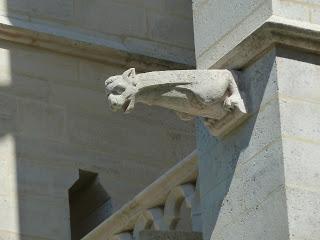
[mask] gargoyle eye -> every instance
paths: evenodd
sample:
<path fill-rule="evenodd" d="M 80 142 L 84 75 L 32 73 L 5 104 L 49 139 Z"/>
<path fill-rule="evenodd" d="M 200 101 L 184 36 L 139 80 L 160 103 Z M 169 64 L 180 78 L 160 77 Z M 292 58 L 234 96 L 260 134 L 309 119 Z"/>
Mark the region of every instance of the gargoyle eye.
<path fill-rule="evenodd" d="M 125 91 L 125 87 L 123 86 L 117 85 L 119 86 L 115 86 L 112 90 L 112 94 L 116 95 L 120 95 L 121 94 Z"/>

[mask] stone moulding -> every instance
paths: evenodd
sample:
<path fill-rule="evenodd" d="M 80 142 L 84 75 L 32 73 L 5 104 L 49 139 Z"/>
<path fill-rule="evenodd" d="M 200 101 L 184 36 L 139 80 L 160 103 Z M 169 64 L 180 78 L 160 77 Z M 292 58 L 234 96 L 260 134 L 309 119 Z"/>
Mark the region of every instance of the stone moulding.
<path fill-rule="evenodd" d="M 179 63 L 147 56 L 132 52 L 125 48 L 125 45 L 121 48 L 113 42 L 108 40 L 96 37 L 93 37 L 89 34 L 75 32 L 69 29 L 62 29 L 52 26 L 33 23 L 32 21 L 24 21 L 14 18 L 0 16 L 0 39 L 15 43 L 23 44 L 28 46 L 40 48 L 59 53 L 91 60 L 107 64 L 117 65 L 127 69 L 132 66 L 136 66 L 141 71 L 161 70 L 174 69 L 182 69 L 191 68 L 192 66 L 188 64 Z"/>
<path fill-rule="evenodd" d="M 129 112 L 134 109 L 136 103 L 143 103 L 149 105 L 154 105 L 174 110 L 182 120 L 190 120 L 197 116 L 203 117 L 204 121 L 206 125 L 214 136 L 221 137 L 228 133 L 242 122 L 248 114 L 245 105 L 238 88 L 237 83 L 238 79 L 236 71 L 222 70 L 184 70 L 160 71 L 136 74 L 134 68 L 130 68 L 121 75 L 111 77 L 105 81 L 105 88 L 109 104 L 112 110 L 117 111 Z"/>
<path fill-rule="evenodd" d="M 241 69 L 249 65 L 270 48 L 278 45 L 284 47 L 288 47 L 298 49 L 309 52 L 320 53 L 320 29 L 319 25 L 306 22 L 297 21 L 278 16 L 272 16 L 248 37 L 228 51 L 225 52 L 221 58 L 217 57 L 214 58 L 209 61 L 206 59 L 198 59 L 198 64 L 203 68 L 216 68 Z M 209 54 L 209 59 L 213 56 Z"/>

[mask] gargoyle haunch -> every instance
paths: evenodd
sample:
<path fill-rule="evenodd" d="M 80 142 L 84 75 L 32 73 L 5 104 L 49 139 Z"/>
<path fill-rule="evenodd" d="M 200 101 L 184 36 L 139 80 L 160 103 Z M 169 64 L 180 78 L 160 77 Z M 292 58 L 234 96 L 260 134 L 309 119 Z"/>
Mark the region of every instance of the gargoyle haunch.
<path fill-rule="evenodd" d="M 184 120 L 190 120 L 197 116 L 203 117 L 207 126 L 211 129 L 213 134 L 217 136 L 225 135 L 227 130 L 229 131 L 232 126 L 246 115 L 246 109 L 237 86 L 237 73 L 227 70 L 187 70 L 165 71 L 151 72 L 139 74 L 135 74 L 135 69 L 131 68 L 121 75 L 113 76 L 106 80 L 105 87 L 108 101 L 112 110 L 117 111 L 130 112 L 134 107 L 136 103 L 143 103 L 149 105 L 155 105 L 174 110 Z"/>

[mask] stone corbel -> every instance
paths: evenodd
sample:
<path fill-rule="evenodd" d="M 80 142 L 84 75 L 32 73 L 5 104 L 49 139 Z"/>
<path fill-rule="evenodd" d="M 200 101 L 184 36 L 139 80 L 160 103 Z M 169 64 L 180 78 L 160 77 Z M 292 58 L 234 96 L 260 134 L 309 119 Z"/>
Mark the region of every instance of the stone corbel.
<path fill-rule="evenodd" d="M 108 101 L 112 110 L 117 111 L 130 112 L 134 108 L 136 103 L 143 103 L 149 105 L 156 105 L 176 111 L 179 116 L 182 120 L 190 120 L 197 116 L 203 117 L 206 125 L 214 136 L 221 137 L 228 133 L 242 122 L 248 114 L 243 100 L 237 86 L 237 72 L 226 70 L 185 70 L 152 72 L 136 74 L 134 68 L 126 71 L 121 75 L 111 77 L 105 81 L 105 87 Z"/>

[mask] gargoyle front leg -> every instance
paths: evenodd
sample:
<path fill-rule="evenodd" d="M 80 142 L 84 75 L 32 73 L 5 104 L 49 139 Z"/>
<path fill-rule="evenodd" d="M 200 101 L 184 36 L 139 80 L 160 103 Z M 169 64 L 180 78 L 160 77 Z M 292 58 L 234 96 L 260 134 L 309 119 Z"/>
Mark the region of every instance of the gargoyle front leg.
<path fill-rule="evenodd" d="M 228 91 L 230 94 L 230 95 L 226 97 L 223 103 L 224 108 L 228 111 L 230 111 L 234 109 L 235 107 L 239 109 L 242 112 L 246 112 L 246 111 L 243 100 L 240 94 L 237 84 L 234 79 L 230 79 L 230 82 L 228 87 Z"/>
<path fill-rule="evenodd" d="M 224 101 L 223 105 L 225 109 L 225 110 L 230 111 L 234 109 L 234 108 L 239 106 L 239 103 L 242 99 L 238 95 L 234 94 L 233 95 L 227 96 Z"/>
<path fill-rule="evenodd" d="M 195 116 L 192 115 L 187 113 L 180 112 L 176 112 L 177 116 L 182 120 L 185 121 L 189 121 L 193 119 L 194 119 Z"/>
<path fill-rule="evenodd" d="M 215 119 L 207 118 L 203 118 L 204 122 L 204 125 L 210 129 L 214 127 L 217 122 L 217 120 Z"/>

